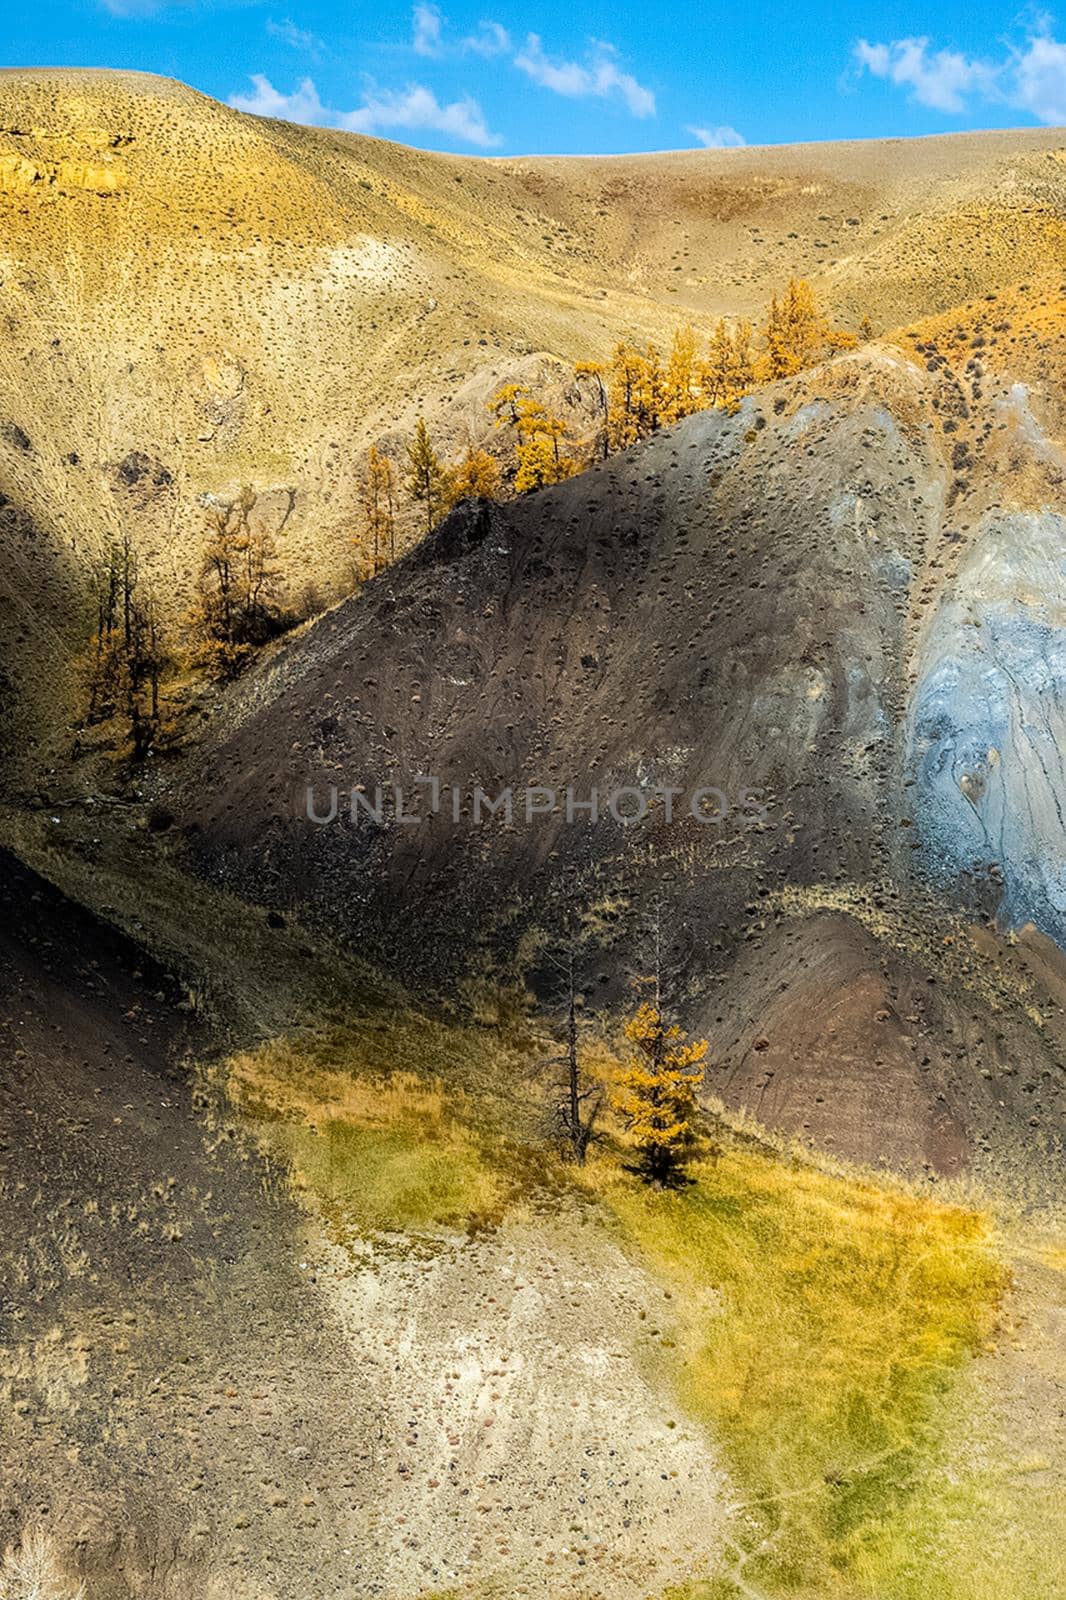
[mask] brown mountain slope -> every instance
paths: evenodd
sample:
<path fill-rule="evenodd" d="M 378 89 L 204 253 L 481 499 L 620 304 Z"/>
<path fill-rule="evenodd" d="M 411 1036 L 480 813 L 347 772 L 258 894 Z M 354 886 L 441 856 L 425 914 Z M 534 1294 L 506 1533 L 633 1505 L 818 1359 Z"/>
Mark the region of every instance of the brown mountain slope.
<path fill-rule="evenodd" d="M 552 1219 L 518 1215 L 477 1239 L 451 1229 L 407 1253 L 391 1244 L 344 1250 L 290 1197 L 284 1169 L 266 1161 L 220 1107 L 211 1081 L 183 1070 L 182 1046 L 207 1047 L 205 1027 L 192 1027 L 178 987 L 141 949 L 0 851 L 0 1183 L 6 1224 L 0 1246 L 0 1391 L 7 1444 L 0 1467 L 0 1547 L 14 1546 L 29 1527 L 46 1527 L 57 1558 L 95 1600 L 305 1600 L 308 1595 L 408 1597 L 448 1589 L 472 1595 L 490 1581 L 536 1600 L 559 1593 L 636 1600 L 723 1558 L 730 1486 L 716 1447 L 697 1424 L 676 1425 L 677 1403 L 661 1375 L 650 1372 L 640 1316 L 663 1316 L 663 1289 L 578 1209 L 564 1206 Z M 66 1585 L 8 1593 L 73 1595 Z"/>
<path fill-rule="evenodd" d="M 869 314 L 879 329 L 1000 286 L 1061 259 L 1064 237 L 1063 135 L 1051 129 L 917 141 L 592 160 L 474 159 L 426 154 L 383 142 L 247 118 L 171 81 L 131 73 L 20 71 L 0 74 L 0 269 L 8 310 L 0 337 L 0 505 L 5 543 L 0 579 L 5 657 L 0 663 L 9 760 L 70 708 L 69 659 L 82 643 L 86 564 L 120 528 L 130 528 L 168 606 L 179 615 L 198 563 L 206 498 L 252 483 L 277 528 L 292 595 L 348 581 L 359 455 L 369 440 L 407 431 L 424 408 L 448 449 L 485 430 L 484 400 L 499 380 L 605 352 L 620 332 L 665 340 L 680 318 L 756 311 L 791 272 L 806 273 L 847 323 Z"/>
<path fill-rule="evenodd" d="M 353 1479 L 365 1468 L 367 1417 L 353 1414 L 342 1380 L 345 1340 L 296 1260 L 307 1233 L 298 1211 L 283 1200 L 260 1163 L 201 1112 L 181 1058 L 184 1047 L 205 1048 L 205 1031 L 191 1026 L 176 985 L 144 952 L 2 853 L 0 879 L 5 915 L 0 940 L 0 1179 L 5 1199 L 0 1310 L 0 1381 L 8 1446 L 0 1479 L 0 1535 L 6 1548 L 32 1522 L 47 1522 L 61 1549 L 106 1600 L 147 1592 L 164 1596 L 222 1593 L 219 1569 L 229 1568 L 230 1594 L 262 1593 L 248 1582 L 240 1526 L 254 1515 L 262 1557 L 280 1568 L 300 1566 L 292 1585 L 307 1583 L 309 1553 L 292 1554 L 298 1512 L 262 1516 L 270 1497 L 298 1507 L 309 1468 L 278 1444 L 304 1426 L 317 1447 L 316 1472 L 336 1453 Z M 333 1490 L 316 1501 L 322 1558 L 352 1538 L 350 1498 Z M 334 1434 L 329 1418 L 350 1417 L 342 1439 Z"/>
<path fill-rule="evenodd" d="M 836 1130 L 840 1150 L 951 1169 L 979 1152 L 1006 1107 L 999 1145 L 1056 1146 L 1062 1131 L 1061 973 L 1025 976 L 1008 946 L 983 944 L 962 918 L 1063 938 L 1062 719 L 1066 696 L 1062 411 L 1054 396 L 1066 358 L 1066 306 L 1056 286 L 973 305 L 895 345 L 873 346 L 748 400 L 735 417 L 706 413 L 557 489 L 504 507 L 467 507 L 363 595 L 330 613 L 243 685 L 193 763 L 177 802 L 199 870 L 259 901 L 300 911 L 426 981 L 447 984 L 478 960 L 527 960 L 531 936 L 556 937 L 567 912 L 615 898 L 621 945 L 589 956 L 589 992 L 614 1003 L 627 959 L 639 960 L 639 931 L 625 911 L 662 892 L 691 1019 L 723 1045 L 726 1092 L 795 1132 Z M 381 822 L 345 820 L 351 786 L 407 785 L 428 774 L 445 786 L 442 810 L 407 826 L 386 799 Z M 652 807 L 646 827 L 565 820 L 565 790 L 585 799 L 591 787 L 641 789 Z M 684 809 L 701 786 L 716 786 L 733 808 L 723 824 L 700 825 Z M 474 786 L 517 790 L 513 819 L 471 817 Z M 340 790 L 339 818 L 319 826 L 304 814 L 307 784 L 326 813 L 331 785 Z M 811 972 L 797 969 L 776 931 L 801 926 Z M 522 790 L 549 786 L 557 807 L 526 822 Z M 669 784 L 685 792 L 671 821 L 653 791 Z M 766 819 L 750 827 L 745 788 L 762 791 Z M 462 795 L 460 820 L 450 816 L 449 785 Z"/>

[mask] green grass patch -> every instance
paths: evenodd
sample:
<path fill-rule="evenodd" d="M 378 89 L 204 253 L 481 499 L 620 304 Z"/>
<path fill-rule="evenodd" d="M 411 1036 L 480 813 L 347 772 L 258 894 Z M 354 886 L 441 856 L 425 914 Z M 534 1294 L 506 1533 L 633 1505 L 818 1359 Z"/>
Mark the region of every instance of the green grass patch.
<path fill-rule="evenodd" d="M 336 1225 L 369 1234 L 399 1231 L 417 1235 L 443 1228 L 472 1230 L 491 1223 L 502 1215 L 507 1192 L 471 1142 L 443 1131 L 421 1132 L 409 1122 L 400 1127 L 355 1127 L 340 1119 L 331 1119 L 318 1128 L 284 1123 L 276 1147 L 289 1160 L 297 1187 L 312 1189 Z"/>

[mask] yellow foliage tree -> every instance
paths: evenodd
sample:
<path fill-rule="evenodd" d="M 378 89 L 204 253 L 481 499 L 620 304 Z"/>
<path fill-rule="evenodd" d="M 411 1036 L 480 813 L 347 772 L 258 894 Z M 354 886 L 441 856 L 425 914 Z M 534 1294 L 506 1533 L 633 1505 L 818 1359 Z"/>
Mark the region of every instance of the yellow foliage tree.
<path fill-rule="evenodd" d="M 510 426 L 516 435 L 516 471 L 514 487 L 518 494 L 548 486 L 574 475 L 579 469 L 579 463 L 563 451 L 562 444 L 566 437 L 566 423 L 534 398 L 527 387 L 511 383 L 498 390 L 489 403 L 489 409 L 495 414 L 498 426 Z"/>
<path fill-rule="evenodd" d="M 360 489 L 362 528 L 355 542 L 357 546 L 357 569 L 374 576 L 384 566 L 387 552 L 389 561 L 395 558 L 395 523 L 396 477 L 391 458 L 372 444 L 369 448 Z"/>
<path fill-rule="evenodd" d="M 664 380 L 663 421 L 668 424 L 676 422 L 704 408 L 705 403 L 701 396 L 700 389 L 697 338 L 690 323 L 675 330 Z"/>
<path fill-rule="evenodd" d="M 638 431 L 639 395 L 643 379 L 643 360 L 636 347 L 621 340 L 614 348 L 609 370 L 609 390 L 608 437 L 611 450 L 625 450 L 636 442 L 640 436 Z"/>
<path fill-rule="evenodd" d="M 481 498 L 494 499 L 498 497 L 501 485 L 501 470 L 498 460 L 487 451 L 470 445 L 467 449 L 461 461 L 448 470 L 446 495 L 449 509 L 465 500 Z"/>
<path fill-rule="evenodd" d="M 705 404 L 732 411 L 755 384 L 755 365 L 752 350 L 753 331 L 750 322 L 742 320 L 731 331 L 724 319 L 720 319 L 710 340 L 707 356 L 700 369 L 700 384 Z"/>
<path fill-rule="evenodd" d="M 544 426 L 528 432 L 521 439 L 517 448 L 517 470 L 515 478 L 515 491 L 520 494 L 552 485 L 572 476 L 580 469 L 576 460 L 560 451 L 560 443 L 565 434 L 565 425 L 557 418 L 548 418 Z"/>
<path fill-rule="evenodd" d="M 521 414 L 521 408 L 531 397 L 528 387 L 518 384 L 508 384 L 499 389 L 488 403 L 487 408 L 495 417 L 498 426 L 512 425 L 517 428 Z"/>
<path fill-rule="evenodd" d="M 763 354 L 760 364 L 760 375 L 771 381 L 791 376 L 814 364 L 827 352 L 855 347 L 856 341 L 853 335 L 831 327 L 820 311 L 813 289 L 806 280 L 792 278 L 781 301 L 773 297 L 762 332 Z"/>
<path fill-rule="evenodd" d="M 742 319 L 732 325 L 720 318 L 703 355 L 700 339 L 690 323 L 677 327 L 665 365 L 654 343 L 642 348 L 627 339 L 617 342 L 607 365 L 589 360 L 574 367 L 575 381 L 592 380 L 601 417 L 593 453 L 606 457 L 647 439 L 661 428 L 702 410 L 718 407 L 733 411 L 757 383 L 791 376 L 836 351 L 856 347 L 854 335 L 831 326 L 821 312 L 810 283 L 792 277 L 783 296 L 774 297 L 759 332 L 759 356 L 751 322 Z M 499 389 L 488 404 L 499 425 L 513 428 L 518 441 L 517 491 L 540 487 L 578 470 L 576 461 L 561 462 L 557 442 L 564 434 L 564 423 L 549 414 L 524 384 L 509 384 Z M 553 440 L 553 451 L 546 450 L 544 436 Z"/>
<path fill-rule="evenodd" d="M 566 422 L 527 395 L 514 401 L 515 428 L 518 436 L 516 451 L 517 468 L 514 487 L 518 494 L 549 486 L 572 476 L 579 470 L 578 462 L 562 450 L 566 434 Z"/>
<path fill-rule="evenodd" d="M 611 449 L 623 450 L 655 433 L 662 423 L 665 404 L 666 382 L 659 355 L 653 344 L 643 352 L 624 340 L 615 345 L 609 373 L 608 434 Z"/>
<path fill-rule="evenodd" d="M 697 1091 L 703 1079 L 703 1064 L 708 1048 L 706 1040 L 689 1041 L 681 1028 L 665 1021 L 657 992 L 654 1002 L 643 1001 L 625 1025 L 625 1036 L 637 1048 L 633 1060 L 620 1072 L 612 1099 L 637 1153 L 639 1168 L 647 1180 L 661 1186 L 675 1180 L 697 1151 L 700 1142 Z"/>
<path fill-rule="evenodd" d="M 424 418 L 419 417 L 414 438 L 405 446 L 408 464 L 405 479 L 407 489 L 413 500 L 423 507 L 426 523 L 426 534 L 430 533 L 447 508 L 447 478 L 445 470 L 432 444 Z"/>

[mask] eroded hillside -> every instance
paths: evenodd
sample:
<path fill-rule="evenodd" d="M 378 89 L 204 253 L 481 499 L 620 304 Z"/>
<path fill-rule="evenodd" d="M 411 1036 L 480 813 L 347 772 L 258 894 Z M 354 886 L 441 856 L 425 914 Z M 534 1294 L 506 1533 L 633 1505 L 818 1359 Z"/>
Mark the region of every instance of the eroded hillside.
<path fill-rule="evenodd" d="M 556 938 L 567 911 L 611 894 L 638 908 L 666 883 L 697 1024 L 724 1043 L 724 1081 L 733 1100 L 858 1158 L 957 1170 L 994 1146 L 1016 1172 L 1060 1148 L 1063 1078 L 1057 985 L 1030 984 L 1007 949 L 981 946 L 980 923 L 1064 939 L 1057 884 L 1066 845 L 1058 815 L 1057 663 L 1061 652 L 1061 416 L 1052 375 L 1062 369 L 1066 306 L 1057 285 L 996 298 L 753 397 L 735 415 L 703 414 L 553 491 L 506 506 L 469 506 L 358 599 L 334 611 L 247 681 L 197 755 L 177 803 L 191 856 L 211 878 L 328 929 L 445 988 L 477 958 L 509 964 L 529 938 Z M 649 821 L 630 828 L 606 812 L 606 796 L 623 785 L 646 794 Z M 702 786 L 721 790 L 733 809 L 721 823 L 700 826 L 683 807 Z M 515 790 L 515 815 L 472 818 L 472 793 Z M 388 784 L 423 798 L 421 823 L 397 821 Z M 566 822 L 566 794 L 585 799 L 597 787 L 605 815 Z M 525 820 L 522 793 L 531 784 L 554 791 L 554 810 Z M 353 785 L 370 801 L 386 787 L 381 818 L 349 813 Z M 839 1011 L 833 1040 L 819 1046 L 804 1018 Z M 445 798 L 435 815 L 418 775 L 438 777 Z M 834 1096 L 816 1064 L 824 1048 L 839 1079 Z M 308 785 L 320 817 L 341 797 L 333 822 L 308 820 Z M 684 794 L 671 818 L 656 788 Z M 765 809 L 748 815 L 744 790 L 758 790 Z"/>
<path fill-rule="evenodd" d="M 1049 130 L 936 140 L 594 160 L 466 160 L 244 117 L 171 82 L 126 73 L 0 75 L 0 487 L 4 805 L 0 818 L 0 1152 L 5 1221 L 0 1383 L 14 1445 L 0 1471 L 0 1593 L 23 1558 L 45 1551 L 56 1600 L 341 1600 L 883 1600 L 1027 1600 L 1063 1592 L 1062 1162 L 1066 1034 L 1065 787 L 1066 308 L 1063 135 Z M 124 531 L 179 634 L 211 504 L 251 484 L 276 532 L 291 601 L 314 588 L 308 611 L 348 586 L 360 456 L 371 440 L 397 444 L 423 410 L 445 451 L 488 435 L 487 398 L 508 378 L 568 391 L 574 358 L 604 355 L 618 334 L 665 343 L 678 322 L 752 313 L 797 272 L 844 327 L 870 317 L 877 337 L 725 409 L 702 412 L 547 492 L 463 505 L 387 572 L 262 652 L 233 683 L 194 693 L 174 746 L 115 766 L 58 738 L 76 698 L 89 566 Z M 645 1183 L 616 1093 L 653 938 L 671 1015 L 709 1040 L 696 1147 L 676 1185 Z M 560 1048 L 571 1037 L 600 1122 L 585 1166 L 559 1136 Z M 472 817 L 475 792 L 513 806 Z"/>
<path fill-rule="evenodd" d="M 369 441 L 407 435 L 423 410 L 448 451 L 489 431 L 484 403 L 499 382 L 530 377 L 562 383 L 574 358 L 603 356 L 620 333 L 666 342 L 679 321 L 759 311 L 791 273 L 806 273 L 837 316 L 854 327 L 867 314 L 878 331 L 1048 268 L 1064 251 L 1062 137 L 1051 130 L 905 142 L 591 160 L 466 159 L 427 154 L 374 140 L 247 118 L 171 81 L 136 74 L 39 71 L 0 76 L 0 268 L 8 310 L 0 339 L 0 510 L 3 516 L 4 678 L 8 765 L 71 712 L 70 661 L 84 647 L 86 567 L 121 529 L 133 527 L 146 569 L 173 618 L 186 607 L 202 550 L 205 499 L 255 487 L 260 513 L 277 532 L 291 600 L 312 605 L 350 584 L 360 458 Z"/>

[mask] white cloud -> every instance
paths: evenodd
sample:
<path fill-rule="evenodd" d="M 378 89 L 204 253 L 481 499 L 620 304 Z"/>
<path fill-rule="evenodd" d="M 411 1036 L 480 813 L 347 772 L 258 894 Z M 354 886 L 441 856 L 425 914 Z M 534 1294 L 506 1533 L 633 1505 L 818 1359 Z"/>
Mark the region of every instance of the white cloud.
<path fill-rule="evenodd" d="M 512 49 L 512 42 L 508 31 L 498 22 L 487 20 L 480 23 L 477 33 L 463 39 L 460 46 L 462 50 L 478 54 L 486 58 L 493 58 L 510 53 Z"/>
<path fill-rule="evenodd" d="M 415 5 L 413 12 L 413 26 L 412 47 L 416 54 L 426 57 L 437 57 L 443 53 L 443 43 L 442 38 L 443 18 L 439 9 L 431 3 L 420 3 Z"/>
<path fill-rule="evenodd" d="M 947 112 L 958 112 L 965 109 L 965 97 L 975 91 L 987 94 L 995 84 L 996 68 L 948 49 L 930 54 L 928 37 L 914 37 L 894 41 L 887 45 L 860 40 L 855 47 L 855 55 L 859 68 L 896 85 L 910 88 L 914 99 L 925 106 Z"/>
<path fill-rule="evenodd" d="M 618 66 L 616 52 L 612 45 L 595 40 L 584 64 L 571 60 L 553 60 L 544 53 L 541 37 L 530 33 L 523 49 L 514 59 L 514 64 L 537 85 L 569 98 L 616 98 L 621 100 L 632 115 L 640 118 L 654 115 L 656 110 L 655 94 Z"/>
<path fill-rule="evenodd" d="M 705 126 L 689 125 L 686 129 L 703 147 L 716 149 L 737 148 L 745 146 L 747 142 L 743 135 L 731 125 Z"/>
<path fill-rule="evenodd" d="M 620 102 L 635 118 L 655 115 L 655 95 L 621 67 L 616 49 L 605 41 L 592 40 L 584 61 L 548 58 L 538 35 L 529 34 L 523 47 L 517 48 L 505 26 L 485 18 L 474 33 L 462 38 L 450 37 L 446 17 L 433 0 L 417 0 L 412 11 L 411 51 L 425 58 L 439 59 L 475 55 L 487 61 L 505 58 L 537 84 L 567 98 L 595 98 Z M 399 90 L 381 89 L 368 82 L 361 104 L 351 110 L 341 111 L 324 104 L 311 77 L 302 78 L 293 93 L 283 93 L 262 73 L 250 76 L 252 91 L 230 96 L 229 105 L 252 114 L 364 133 L 404 130 L 430 130 L 483 149 L 498 147 L 503 141 L 487 126 L 481 106 L 470 94 L 442 105 L 433 90 L 418 82 Z M 299 50 L 327 53 L 323 41 L 288 20 L 267 23 L 268 32 Z M 702 142 L 726 145 L 744 144 L 743 137 L 730 127 L 697 130 Z M 144 4 L 147 0 L 107 0 L 114 5 Z"/>
<path fill-rule="evenodd" d="M 473 53 L 491 59 L 510 53 L 513 47 L 509 33 L 500 23 L 489 20 L 482 21 L 475 33 L 459 40 L 451 40 L 446 37 L 446 20 L 438 7 L 429 0 L 419 0 L 412 12 L 412 50 L 423 57 L 440 58 L 450 54 Z"/>
<path fill-rule="evenodd" d="M 263 74 L 251 76 L 255 94 L 230 96 L 229 104 L 236 109 L 258 115 L 367 134 L 396 129 L 411 131 L 432 130 L 485 149 L 499 145 L 500 139 L 488 129 L 480 105 L 469 96 L 442 106 L 429 88 L 414 84 L 401 91 L 368 89 L 362 105 L 347 113 L 323 106 L 312 79 L 304 78 L 291 96 L 280 93 Z"/>
<path fill-rule="evenodd" d="M 1052 37 L 1047 30 L 1030 38 L 1024 51 L 1014 53 L 1010 68 L 1014 84 L 1013 104 L 1027 111 L 1041 122 L 1051 126 L 1066 124 L 1066 45 Z"/>
<path fill-rule="evenodd" d="M 1053 125 L 1066 122 L 1066 45 L 1053 38 L 1050 19 L 1042 19 L 1037 30 L 1030 34 L 1023 47 L 1011 47 L 999 61 L 987 61 L 945 49 L 930 53 L 928 37 L 903 38 L 886 44 L 860 40 L 853 49 L 857 70 L 910 90 L 913 99 L 926 107 L 955 114 L 965 111 L 972 100 L 1001 104 L 1026 112 L 1044 124 Z"/>
<path fill-rule="evenodd" d="M 325 50 L 324 42 L 311 31 L 299 28 L 291 19 L 286 18 L 280 23 L 268 18 L 266 25 L 267 33 L 317 61 Z"/>
<path fill-rule="evenodd" d="M 293 95 L 285 95 L 276 90 L 264 74 L 254 74 L 249 76 L 255 92 L 251 94 L 230 96 L 228 104 L 237 110 L 259 116 L 270 117 L 311 125 L 323 125 L 329 122 L 330 114 L 321 104 L 313 81 L 309 78 L 302 79 Z"/>
<path fill-rule="evenodd" d="M 584 61 L 553 59 L 545 54 L 540 36 L 530 32 L 523 47 L 517 48 L 505 26 L 491 19 L 482 20 L 476 32 L 461 38 L 450 37 L 446 19 L 433 0 L 416 0 L 412 14 L 412 50 L 421 57 L 436 58 L 473 54 L 489 60 L 507 57 L 537 85 L 569 98 L 618 99 L 636 118 L 655 115 L 655 95 L 620 67 L 615 47 L 604 41 L 592 40 Z"/>
<path fill-rule="evenodd" d="M 343 115 L 338 125 L 350 131 L 369 133 L 385 129 L 432 130 L 444 133 L 453 138 L 485 148 L 499 145 L 501 139 L 487 128 L 481 108 L 470 95 L 442 106 L 429 88 L 415 84 L 401 92 L 380 91 L 368 94 L 363 106 Z"/>

